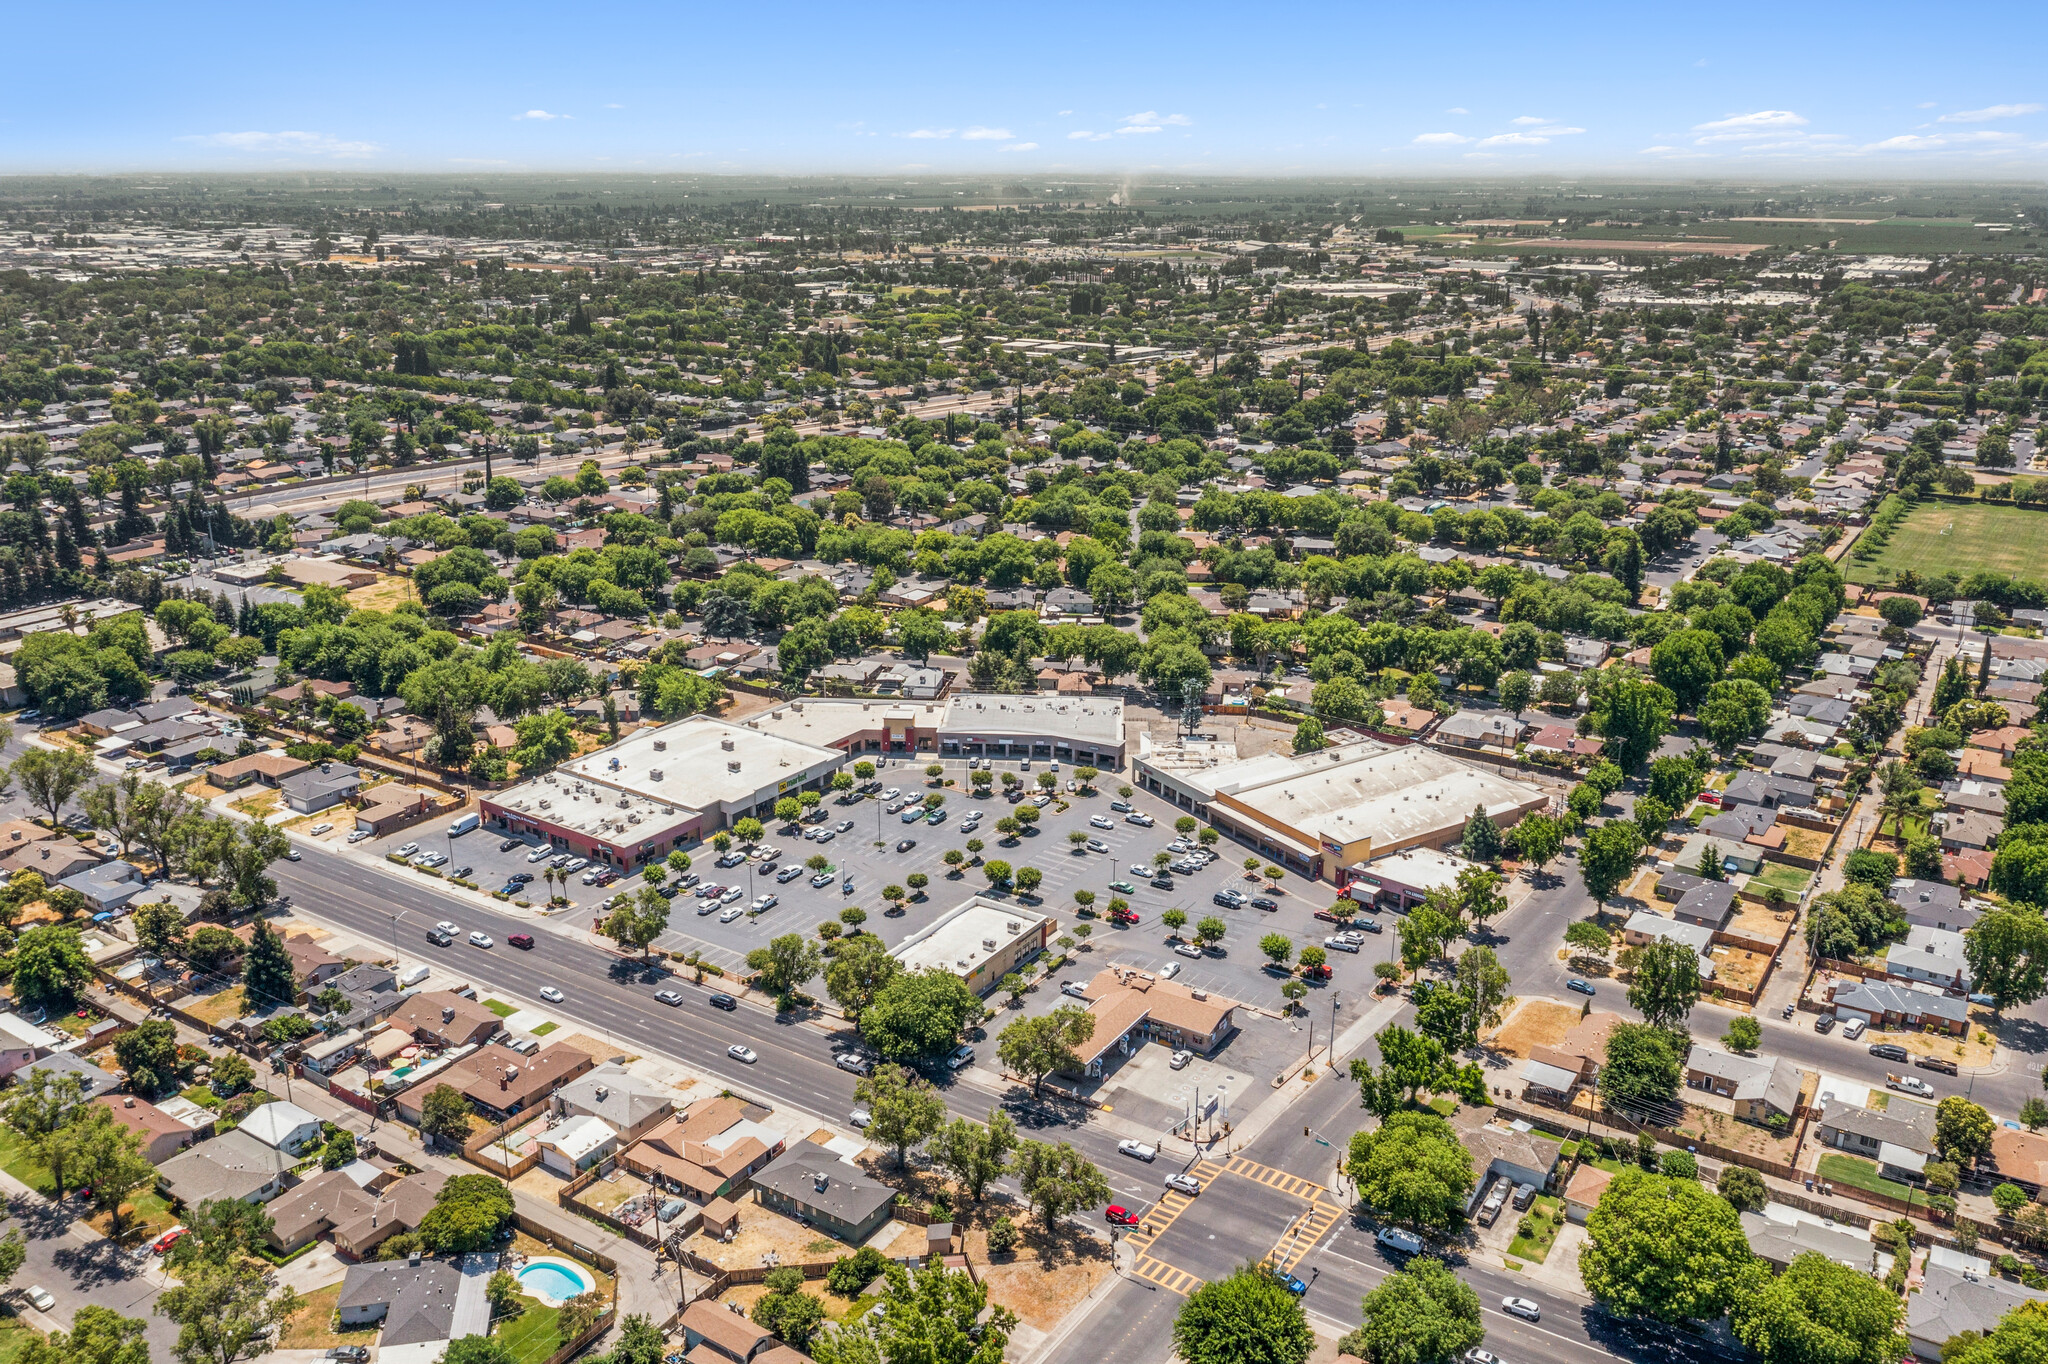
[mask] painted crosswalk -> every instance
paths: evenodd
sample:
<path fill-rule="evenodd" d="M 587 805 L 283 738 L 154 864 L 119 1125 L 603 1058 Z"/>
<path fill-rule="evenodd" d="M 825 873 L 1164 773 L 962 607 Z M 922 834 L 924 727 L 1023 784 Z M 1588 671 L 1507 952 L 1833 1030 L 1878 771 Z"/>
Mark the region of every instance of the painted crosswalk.
<path fill-rule="evenodd" d="M 1242 1177 L 1289 1195 L 1313 1202 L 1319 1199 L 1325 1192 L 1324 1185 L 1242 1157 L 1233 1157 L 1225 1168 L 1228 1173 Z"/>
<path fill-rule="evenodd" d="M 1140 1255 L 1133 1264 L 1132 1273 L 1138 1277 L 1182 1296 L 1190 1295 L 1203 1281 L 1196 1275 L 1145 1255 Z"/>
<path fill-rule="evenodd" d="M 1327 1203 L 1316 1202 L 1293 1223 L 1277 1245 L 1265 1256 L 1263 1263 L 1282 1272 L 1291 1272 L 1337 1223 L 1344 1215 L 1343 1211 Z"/>

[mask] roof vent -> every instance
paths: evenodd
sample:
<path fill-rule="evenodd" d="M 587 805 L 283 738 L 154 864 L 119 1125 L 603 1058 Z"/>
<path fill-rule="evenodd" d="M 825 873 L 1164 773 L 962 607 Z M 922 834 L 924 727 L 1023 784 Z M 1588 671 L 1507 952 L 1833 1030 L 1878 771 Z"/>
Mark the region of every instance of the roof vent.
<path fill-rule="evenodd" d="M 667 746 L 665 739 L 655 739 L 653 742 L 653 747 L 655 751 L 665 751 Z"/>
<path fill-rule="evenodd" d="M 455 1009 L 451 1006 L 444 1006 L 442 1010 L 442 1020 L 443 1024 L 452 1022 L 455 1014 Z"/>
<path fill-rule="evenodd" d="M 731 737 L 726 737 L 721 740 L 721 746 L 722 750 L 727 752 L 734 751 L 735 743 Z"/>

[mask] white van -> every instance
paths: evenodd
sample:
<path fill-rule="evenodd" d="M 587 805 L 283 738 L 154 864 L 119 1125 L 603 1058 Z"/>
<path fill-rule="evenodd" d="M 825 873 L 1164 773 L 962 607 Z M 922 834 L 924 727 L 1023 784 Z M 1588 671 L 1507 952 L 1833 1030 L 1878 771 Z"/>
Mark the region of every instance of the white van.
<path fill-rule="evenodd" d="M 1847 1022 L 1843 1027 L 1842 1034 L 1845 1040 L 1855 1041 L 1867 1030 L 1867 1020 L 1860 1018 L 1855 1018 Z"/>
<path fill-rule="evenodd" d="M 1424 1250 L 1422 1239 L 1407 1231 L 1391 1227 L 1383 1228 L 1377 1233 L 1376 1240 L 1385 1248 L 1396 1253 L 1411 1256 L 1419 1254 Z"/>
<path fill-rule="evenodd" d="M 398 979 L 399 988 L 410 988 L 423 982 L 430 975 L 430 966 L 421 964 L 413 967 L 402 974 Z"/>
<path fill-rule="evenodd" d="M 448 833 L 450 837 L 463 835 L 476 829 L 480 826 L 480 817 L 478 813 L 473 812 L 457 818 L 449 827 Z"/>

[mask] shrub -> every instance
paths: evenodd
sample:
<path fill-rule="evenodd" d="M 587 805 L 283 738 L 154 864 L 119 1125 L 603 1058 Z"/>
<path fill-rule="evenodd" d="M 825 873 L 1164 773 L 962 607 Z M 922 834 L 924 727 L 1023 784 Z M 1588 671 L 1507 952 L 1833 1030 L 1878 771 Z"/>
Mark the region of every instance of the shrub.
<path fill-rule="evenodd" d="M 1997 1185 L 1992 1192 L 1992 1201 L 2001 1215 L 2010 1216 L 2024 1206 L 2029 1200 L 2025 1190 L 2014 1184 L 2008 1182 Z"/>
<path fill-rule="evenodd" d="M 1010 1253 L 1015 1247 L 1019 1239 L 1019 1234 L 1014 1224 L 1007 1215 L 1000 1216 L 990 1225 L 987 1236 L 988 1250 L 993 1255 L 1002 1255 Z"/>
<path fill-rule="evenodd" d="M 853 1255 L 839 1257 L 827 1272 L 827 1287 L 832 1293 L 849 1298 L 856 1296 L 870 1283 L 882 1273 L 887 1261 L 880 1251 L 871 1246 L 862 1248 Z"/>

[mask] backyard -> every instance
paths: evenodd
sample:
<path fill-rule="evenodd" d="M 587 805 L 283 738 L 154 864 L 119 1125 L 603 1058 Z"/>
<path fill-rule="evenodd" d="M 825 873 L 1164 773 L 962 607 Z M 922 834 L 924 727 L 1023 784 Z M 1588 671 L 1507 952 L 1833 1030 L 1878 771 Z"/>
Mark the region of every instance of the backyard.
<path fill-rule="evenodd" d="M 1829 1153 L 1821 1155 L 1816 1171 L 1823 1179 L 1904 1200 L 1913 1200 L 1919 1192 L 1910 1186 L 1882 1177 L 1872 1162 L 1862 1158 L 1839 1153 Z"/>
<path fill-rule="evenodd" d="M 304 1294 L 304 1306 L 285 1325 L 277 1344 L 283 1349 L 326 1349 L 341 1345 L 358 1344 L 374 1344 L 379 1328 L 376 1324 L 343 1331 L 334 1330 L 335 1312 L 343 1284 L 337 1283 Z"/>

